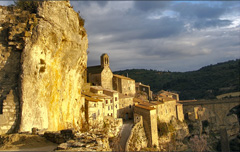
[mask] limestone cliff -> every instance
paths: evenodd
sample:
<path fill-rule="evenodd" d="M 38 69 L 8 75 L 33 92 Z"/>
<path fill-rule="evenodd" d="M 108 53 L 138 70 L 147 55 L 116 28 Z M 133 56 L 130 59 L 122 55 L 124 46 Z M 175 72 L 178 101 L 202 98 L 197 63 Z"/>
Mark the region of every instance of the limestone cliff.
<path fill-rule="evenodd" d="M 59 130 L 67 128 L 76 128 L 81 127 L 81 125 L 84 120 L 84 114 L 82 111 L 84 108 L 84 103 L 81 94 L 81 89 L 84 82 L 83 73 L 87 65 L 87 55 L 86 51 L 88 47 L 88 41 L 86 32 L 77 13 L 72 8 L 68 2 L 62 1 L 46 1 L 39 3 L 36 14 L 26 13 L 26 20 L 18 20 L 23 16 L 15 14 L 20 14 L 21 10 L 17 10 L 13 7 L 14 13 L 10 12 L 5 15 L 13 14 L 13 26 L 20 24 L 24 26 L 15 27 L 15 31 L 20 31 L 20 40 L 14 40 L 18 43 L 13 43 L 15 51 L 10 49 L 13 55 L 18 54 L 16 63 L 18 67 L 15 86 L 17 87 L 18 100 L 20 103 L 20 126 L 19 131 L 30 131 L 34 126 L 40 129 L 55 130 Z M 12 34 L 7 29 L 6 33 L 8 36 Z M 9 24 L 9 21 L 5 20 L 6 24 Z M 15 32 L 14 37 L 19 33 Z M 20 66 L 22 70 L 18 70 Z M 17 51 L 15 50 L 19 47 Z"/>

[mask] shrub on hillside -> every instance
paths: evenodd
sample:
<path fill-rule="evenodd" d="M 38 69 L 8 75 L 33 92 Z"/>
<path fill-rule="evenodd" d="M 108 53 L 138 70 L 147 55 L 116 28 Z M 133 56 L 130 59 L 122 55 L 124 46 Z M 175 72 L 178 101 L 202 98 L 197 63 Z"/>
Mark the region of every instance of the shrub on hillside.
<path fill-rule="evenodd" d="M 39 5 L 39 1 L 22 0 L 18 0 L 14 1 L 15 5 L 22 10 L 25 10 L 30 12 L 31 13 L 37 13 L 37 9 Z"/>

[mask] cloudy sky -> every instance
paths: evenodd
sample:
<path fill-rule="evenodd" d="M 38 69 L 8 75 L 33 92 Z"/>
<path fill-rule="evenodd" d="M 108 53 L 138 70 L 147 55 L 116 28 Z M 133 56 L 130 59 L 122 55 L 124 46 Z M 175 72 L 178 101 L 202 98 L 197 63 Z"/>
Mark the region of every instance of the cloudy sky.
<path fill-rule="evenodd" d="M 76 11 L 80 11 L 80 15 L 85 19 L 85 27 L 88 33 L 89 45 L 88 66 L 97 65 L 100 63 L 100 55 L 103 53 L 108 53 L 110 57 L 110 64 L 112 71 L 127 69 L 138 68 L 161 70 L 179 71 L 182 72 L 196 70 L 203 66 L 240 58 L 240 1 L 212 1 L 214 2 L 202 1 L 197 2 L 195 1 L 72 1 L 71 3 Z"/>
<path fill-rule="evenodd" d="M 99 56 L 103 53 L 108 53 L 110 57 L 110 66 L 113 71 L 125 69 L 138 68 L 177 71 L 187 71 L 196 70 L 203 66 L 216 63 L 230 60 L 240 58 L 240 2 L 233 1 L 229 2 L 217 1 L 219 2 L 210 2 L 202 1 L 198 2 L 188 1 L 183 2 L 177 1 L 152 1 L 148 2 L 142 1 L 103 1 L 99 2 L 89 1 L 72 1 L 71 3 L 76 11 L 80 10 L 80 14 L 85 20 L 85 26 L 87 30 L 89 41 L 89 55 L 88 66 L 99 64 Z"/>

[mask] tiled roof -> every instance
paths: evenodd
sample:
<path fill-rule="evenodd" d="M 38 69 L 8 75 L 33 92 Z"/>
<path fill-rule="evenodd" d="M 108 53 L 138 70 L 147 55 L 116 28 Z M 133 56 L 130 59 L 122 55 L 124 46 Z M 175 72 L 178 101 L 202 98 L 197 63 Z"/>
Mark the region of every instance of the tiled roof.
<path fill-rule="evenodd" d="M 103 100 L 93 98 L 83 95 L 84 96 L 86 100 L 94 102 L 101 102 Z"/>
<path fill-rule="evenodd" d="M 179 94 L 167 91 L 162 90 L 158 92 L 158 94 L 163 95 L 177 95 Z"/>
<path fill-rule="evenodd" d="M 138 103 L 144 102 L 144 101 L 138 98 L 133 98 L 134 103 L 135 102 L 140 102 Z"/>
<path fill-rule="evenodd" d="M 150 86 L 148 85 L 142 84 L 141 82 L 137 82 L 135 83 L 136 87 L 140 86 L 149 87 L 150 89 Z"/>
<path fill-rule="evenodd" d="M 102 91 L 104 89 L 100 86 L 92 86 L 89 88 L 94 89 L 100 91 Z"/>
<path fill-rule="evenodd" d="M 159 97 L 159 100 L 161 100 L 162 98 L 163 102 L 173 101 L 175 101 L 177 100 L 172 98 L 166 97 Z"/>
<path fill-rule="evenodd" d="M 155 108 L 141 105 L 135 105 L 135 107 L 137 107 L 148 110 L 154 110 Z"/>
<path fill-rule="evenodd" d="M 128 77 L 127 77 L 120 75 L 114 74 L 113 76 L 121 79 L 125 79 L 135 81 L 135 80 Z"/>
<path fill-rule="evenodd" d="M 156 105 L 154 104 L 152 104 L 148 102 L 142 102 L 138 104 L 141 105 L 151 107 Z"/>
<path fill-rule="evenodd" d="M 152 101 L 149 103 L 157 105 L 162 104 L 164 103 L 160 101 Z"/>
<path fill-rule="evenodd" d="M 112 97 L 110 96 L 108 96 L 104 94 L 98 94 L 90 92 L 82 92 L 83 95 L 94 98 L 98 98 L 102 99 L 106 98 L 110 99 L 108 98 L 112 99 Z"/>

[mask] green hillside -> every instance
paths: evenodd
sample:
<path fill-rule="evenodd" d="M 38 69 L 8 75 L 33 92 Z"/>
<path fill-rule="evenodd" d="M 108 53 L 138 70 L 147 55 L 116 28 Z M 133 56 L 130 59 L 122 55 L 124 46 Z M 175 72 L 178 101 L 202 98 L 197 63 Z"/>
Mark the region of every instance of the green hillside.
<path fill-rule="evenodd" d="M 215 65 L 210 65 L 202 68 L 196 71 L 186 72 L 166 72 L 153 70 L 137 69 L 130 69 L 119 71 L 113 72 L 116 74 L 127 76 L 131 78 L 136 80 L 136 82 L 141 82 L 147 84 L 151 86 L 151 90 L 156 93 L 161 90 L 177 91 L 180 95 L 180 99 L 184 100 L 189 99 L 210 99 L 214 98 L 218 95 L 225 93 L 234 92 L 239 91 L 240 81 L 239 76 L 240 78 L 239 66 L 240 68 L 240 59 L 236 59 L 238 60 L 233 60 L 222 63 L 219 63 Z"/>

